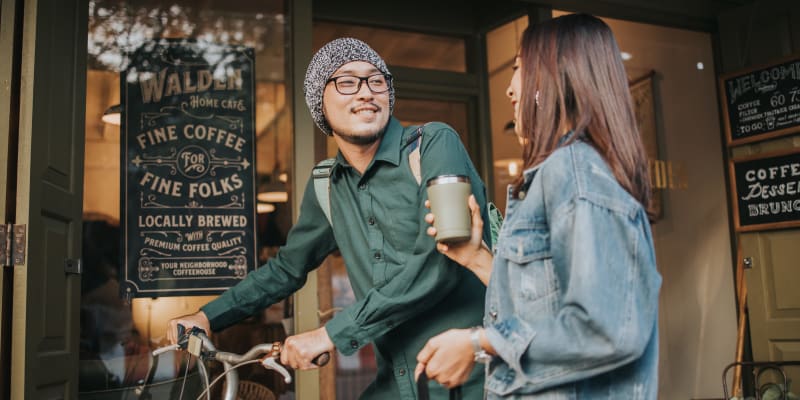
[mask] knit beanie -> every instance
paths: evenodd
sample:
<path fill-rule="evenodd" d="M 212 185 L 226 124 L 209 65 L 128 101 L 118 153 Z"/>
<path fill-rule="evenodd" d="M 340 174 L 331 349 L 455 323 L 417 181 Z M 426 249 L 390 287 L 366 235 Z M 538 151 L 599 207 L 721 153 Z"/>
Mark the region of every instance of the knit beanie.
<path fill-rule="evenodd" d="M 362 41 L 354 38 L 339 38 L 328 43 L 319 50 L 312 58 L 307 70 L 304 82 L 304 91 L 305 99 L 313 120 L 320 129 L 328 135 L 332 135 L 332 130 L 325 118 L 323 111 L 323 95 L 327 80 L 343 65 L 355 61 L 363 61 L 373 64 L 382 74 L 390 74 L 384 61 L 375 51 Z M 392 113 L 394 102 L 394 89 L 390 80 L 389 85 L 389 112 Z"/>

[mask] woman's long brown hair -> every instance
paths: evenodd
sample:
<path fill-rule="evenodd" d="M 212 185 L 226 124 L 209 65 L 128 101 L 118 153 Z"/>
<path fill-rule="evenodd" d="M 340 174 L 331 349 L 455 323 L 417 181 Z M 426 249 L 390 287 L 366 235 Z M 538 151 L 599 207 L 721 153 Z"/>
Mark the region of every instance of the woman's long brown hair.
<path fill-rule="evenodd" d="M 618 182 L 648 210 L 650 202 L 651 192 L 646 153 L 637 127 L 626 75 L 617 44 L 609 27 L 598 18 L 584 14 L 571 14 L 528 27 L 523 35 L 520 51 L 520 65 L 522 76 L 522 91 L 520 101 L 520 132 L 524 139 L 523 156 L 526 169 L 539 164 L 557 148 L 560 138 L 568 131 L 579 133 L 568 140 L 573 141 L 580 135 L 596 148 L 608 164 Z M 522 177 L 515 182 L 515 194 L 519 191 L 522 181 Z"/>

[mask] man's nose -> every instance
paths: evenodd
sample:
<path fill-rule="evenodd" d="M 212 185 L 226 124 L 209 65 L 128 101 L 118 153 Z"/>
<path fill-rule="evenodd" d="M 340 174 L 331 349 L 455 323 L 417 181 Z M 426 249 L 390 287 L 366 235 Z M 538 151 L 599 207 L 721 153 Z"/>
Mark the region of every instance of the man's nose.
<path fill-rule="evenodd" d="M 374 97 L 374 95 L 367 82 L 367 81 L 363 80 L 360 82 L 360 86 L 357 93 L 356 94 L 358 98 L 370 98 Z"/>

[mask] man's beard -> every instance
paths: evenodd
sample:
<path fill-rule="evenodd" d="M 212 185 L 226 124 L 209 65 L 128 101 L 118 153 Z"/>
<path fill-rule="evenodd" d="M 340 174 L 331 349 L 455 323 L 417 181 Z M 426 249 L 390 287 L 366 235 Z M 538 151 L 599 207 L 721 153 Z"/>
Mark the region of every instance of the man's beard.
<path fill-rule="evenodd" d="M 381 130 L 370 135 L 358 135 L 347 133 L 341 133 L 337 132 L 336 134 L 346 142 L 356 145 L 369 145 L 374 143 L 379 140 L 382 136 L 385 129 L 381 129 Z"/>

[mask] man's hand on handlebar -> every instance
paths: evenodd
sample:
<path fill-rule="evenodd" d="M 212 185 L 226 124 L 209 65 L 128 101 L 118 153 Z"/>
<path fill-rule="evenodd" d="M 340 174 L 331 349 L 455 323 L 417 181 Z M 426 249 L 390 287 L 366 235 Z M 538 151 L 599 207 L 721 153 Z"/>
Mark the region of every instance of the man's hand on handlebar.
<path fill-rule="evenodd" d="M 210 324 L 206 316 L 203 311 L 197 311 L 199 312 L 178 317 L 169 321 L 167 331 L 167 338 L 170 344 L 177 344 L 178 340 L 178 331 L 179 333 L 178 324 L 182 325 L 185 329 L 187 331 L 194 327 L 197 327 L 210 334 Z"/>
<path fill-rule="evenodd" d="M 326 352 L 332 354 L 335 347 L 328 335 L 325 327 L 323 327 L 307 332 L 289 337 L 285 339 L 280 359 L 281 364 L 296 369 L 305 370 L 319 367 L 313 362 L 320 355 Z"/>

